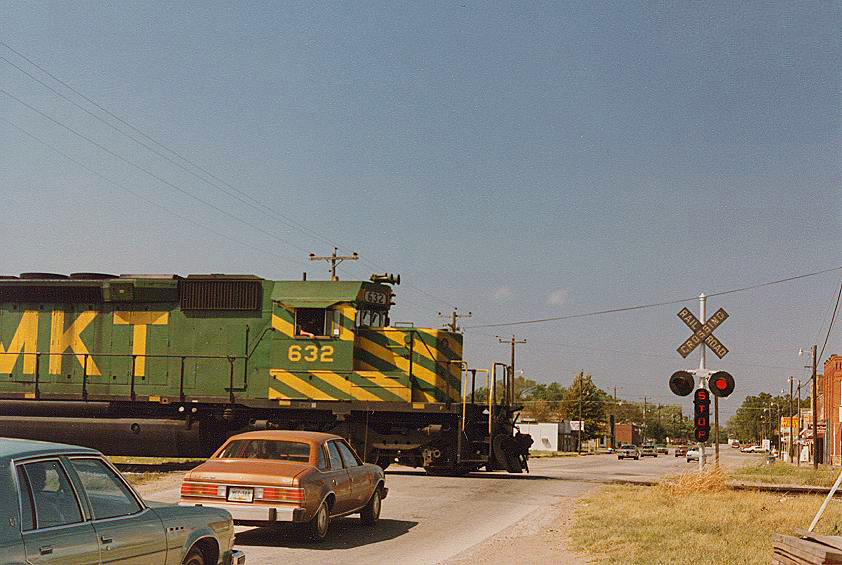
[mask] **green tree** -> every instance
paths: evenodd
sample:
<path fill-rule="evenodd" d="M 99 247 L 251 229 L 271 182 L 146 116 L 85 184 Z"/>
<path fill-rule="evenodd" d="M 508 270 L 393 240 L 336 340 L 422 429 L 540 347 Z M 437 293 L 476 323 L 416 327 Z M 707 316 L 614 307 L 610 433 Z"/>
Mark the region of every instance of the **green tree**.
<path fill-rule="evenodd" d="M 789 399 L 788 395 L 773 396 L 767 393 L 763 392 L 756 396 L 747 396 L 737 410 L 734 416 L 727 421 L 726 426 L 729 436 L 746 443 L 757 442 L 764 438 L 771 438 L 776 441 L 779 433 L 780 418 L 798 414 L 797 400 L 793 400 L 791 415 L 789 408 Z M 810 399 L 802 399 L 802 407 L 810 407 Z"/>
<path fill-rule="evenodd" d="M 574 378 L 572 385 L 565 392 L 561 406 L 561 414 L 564 419 L 571 420 L 584 420 L 583 440 L 598 437 L 603 432 L 606 419 L 606 410 L 610 397 L 593 383 L 591 375 L 580 371 Z"/>

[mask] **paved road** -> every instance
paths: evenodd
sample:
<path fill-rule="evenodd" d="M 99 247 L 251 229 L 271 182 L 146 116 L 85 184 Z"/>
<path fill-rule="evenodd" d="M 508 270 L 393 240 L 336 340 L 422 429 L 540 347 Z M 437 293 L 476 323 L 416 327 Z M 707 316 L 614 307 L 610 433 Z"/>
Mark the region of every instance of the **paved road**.
<path fill-rule="evenodd" d="M 380 522 L 373 528 L 362 527 L 357 516 L 332 521 L 327 541 L 320 544 L 310 544 L 299 541 L 293 528 L 237 528 L 236 545 L 246 551 L 248 563 L 259 565 L 301 561 L 314 564 L 399 562 L 403 564 L 426 563 L 463 563 L 492 562 L 494 552 L 503 551 L 520 537 L 536 535 L 536 528 L 550 528 L 568 513 L 576 498 L 602 483 L 617 479 L 647 480 L 697 467 L 696 463 L 687 464 L 683 457 L 676 458 L 671 455 L 654 459 L 618 461 L 613 455 L 534 459 L 530 462 L 531 474 L 478 473 L 462 478 L 427 477 L 423 472 L 402 468 L 387 470 L 388 498 L 384 501 Z M 172 481 L 147 485 L 139 490 L 152 500 L 175 501 L 178 497 L 178 485 Z M 745 463 L 758 458 L 723 447 L 722 462 L 726 467 L 736 462 Z M 575 562 L 576 556 L 568 554 L 563 562 Z M 554 551 L 564 551 L 562 540 Z M 520 562 L 542 562 L 536 555 L 535 559 Z M 563 540 L 563 532 L 556 539 Z"/>

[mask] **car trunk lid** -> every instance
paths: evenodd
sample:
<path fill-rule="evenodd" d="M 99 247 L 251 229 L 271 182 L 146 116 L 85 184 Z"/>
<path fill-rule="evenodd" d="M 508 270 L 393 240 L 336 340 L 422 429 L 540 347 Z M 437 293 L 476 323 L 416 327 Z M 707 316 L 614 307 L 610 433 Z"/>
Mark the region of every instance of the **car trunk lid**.
<path fill-rule="evenodd" d="M 258 460 L 211 459 L 201 465 L 190 472 L 185 479 L 190 481 L 240 485 L 269 485 L 292 486 L 294 478 L 310 467 L 309 463 L 300 463 L 280 461 Z"/>

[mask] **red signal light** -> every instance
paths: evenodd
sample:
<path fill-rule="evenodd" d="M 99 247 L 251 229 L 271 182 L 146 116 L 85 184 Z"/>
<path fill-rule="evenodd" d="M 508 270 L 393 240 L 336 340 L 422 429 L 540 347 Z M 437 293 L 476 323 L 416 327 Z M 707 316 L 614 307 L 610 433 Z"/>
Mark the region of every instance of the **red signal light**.
<path fill-rule="evenodd" d="M 730 373 L 723 371 L 718 371 L 711 376 L 709 380 L 711 391 L 713 394 L 719 397 L 727 397 L 732 393 L 735 387 L 734 379 Z"/>

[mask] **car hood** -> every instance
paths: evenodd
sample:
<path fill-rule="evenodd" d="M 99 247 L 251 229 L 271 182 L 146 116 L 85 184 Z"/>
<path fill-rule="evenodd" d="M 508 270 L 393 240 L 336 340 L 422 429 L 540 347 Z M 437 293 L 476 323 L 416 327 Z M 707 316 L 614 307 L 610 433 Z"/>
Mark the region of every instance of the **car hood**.
<path fill-rule="evenodd" d="M 300 463 L 279 461 L 211 459 L 191 471 L 186 475 L 185 480 L 234 484 L 259 484 L 291 486 L 295 477 L 312 467 L 309 463 Z"/>

